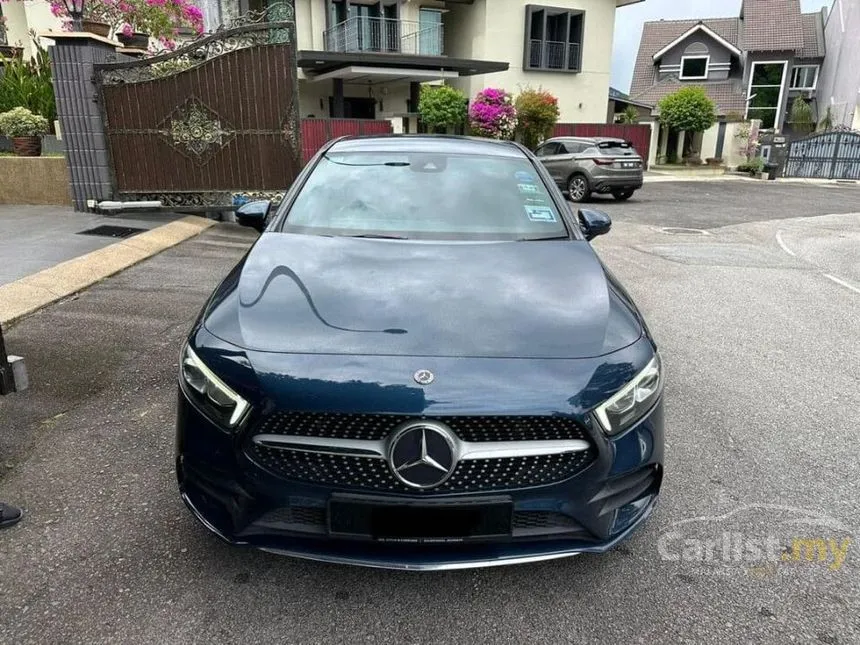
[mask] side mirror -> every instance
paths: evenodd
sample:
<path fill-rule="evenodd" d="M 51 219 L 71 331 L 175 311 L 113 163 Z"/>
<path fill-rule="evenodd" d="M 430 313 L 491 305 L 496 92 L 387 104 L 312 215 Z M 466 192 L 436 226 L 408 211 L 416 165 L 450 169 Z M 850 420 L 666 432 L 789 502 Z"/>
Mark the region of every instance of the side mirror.
<path fill-rule="evenodd" d="M 238 208 L 235 214 L 237 222 L 241 225 L 253 228 L 259 232 L 263 232 L 266 226 L 269 213 L 271 206 L 271 201 L 267 200 L 250 201 Z"/>
<path fill-rule="evenodd" d="M 578 212 L 578 220 L 583 229 L 586 239 L 589 241 L 596 237 L 607 233 L 610 231 L 612 223 L 609 215 L 602 211 L 590 209 L 580 209 Z"/>

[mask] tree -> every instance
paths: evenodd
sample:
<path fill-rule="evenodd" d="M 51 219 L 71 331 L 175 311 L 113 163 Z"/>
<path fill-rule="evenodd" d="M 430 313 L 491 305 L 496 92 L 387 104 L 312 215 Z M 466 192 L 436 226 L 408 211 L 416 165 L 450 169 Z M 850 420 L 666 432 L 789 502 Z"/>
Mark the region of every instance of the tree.
<path fill-rule="evenodd" d="M 673 129 L 692 132 L 702 132 L 713 126 L 717 118 L 715 104 L 707 95 L 704 89 L 700 87 L 688 87 L 679 90 L 663 98 L 658 105 L 660 122 Z"/>
<path fill-rule="evenodd" d="M 430 130 L 440 128 L 445 129 L 463 124 L 466 120 L 467 114 L 467 99 L 461 91 L 449 86 L 436 86 L 422 85 L 420 93 L 418 109 L 422 123 Z"/>
<path fill-rule="evenodd" d="M 639 114 L 637 110 L 634 106 L 628 106 L 625 110 L 621 115 L 618 121 L 622 124 L 637 124 L 639 121 Z"/>
<path fill-rule="evenodd" d="M 790 113 L 790 120 L 792 127 L 796 132 L 803 133 L 810 133 L 814 130 L 816 125 L 811 106 L 803 97 L 799 96 L 793 101 Z"/>
<path fill-rule="evenodd" d="M 543 141 L 551 136 L 560 115 L 557 97 L 541 88 L 536 89 L 526 88 L 517 97 L 515 103 L 517 118 L 517 133 L 520 137 L 523 144 L 533 151 Z"/>

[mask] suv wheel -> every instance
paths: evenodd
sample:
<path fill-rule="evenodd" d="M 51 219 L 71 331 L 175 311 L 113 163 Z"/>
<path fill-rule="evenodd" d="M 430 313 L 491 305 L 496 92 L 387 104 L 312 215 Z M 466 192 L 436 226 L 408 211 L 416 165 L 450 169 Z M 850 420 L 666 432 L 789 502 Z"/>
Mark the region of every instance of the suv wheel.
<path fill-rule="evenodd" d="M 583 202 L 588 200 L 591 194 L 591 191 L 587 179 L 582 175 L 575 175 L 570 178 L 568 186 L 569 197 L 571 201 L 578 202 Z"/>
<path fill-rule="evenodd" d="M 625 201 L 629 199 L 633 195 L 634 191 L 632 190 L 625 190 L 621 191 L 616 191 L 612 193 L 614 198 L 619 201 Z"/>

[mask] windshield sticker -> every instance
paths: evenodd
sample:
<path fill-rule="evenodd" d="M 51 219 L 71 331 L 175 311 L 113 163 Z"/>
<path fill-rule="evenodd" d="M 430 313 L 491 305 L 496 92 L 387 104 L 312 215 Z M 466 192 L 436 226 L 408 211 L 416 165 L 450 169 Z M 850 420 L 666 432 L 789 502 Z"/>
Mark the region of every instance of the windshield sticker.
<path fill-rule="evenodd" d="M 527 197 L 523 200 L 525 205 L 538 205 L 545 206 L 549 203 L 543 196 L 539 196 L 535 197 Z"/>
<path fill-rule="evenodd" d="M 543 222 L 554 223 L 557 221 L 554 213 L 550 207 L 544 206 L 525 205 L 524 208 L 528 216 L 529 220 L 536 222 Z"/>
<path fill-rule="evenodd" d="M 535 177 L 529 173 L 525 171 L 517 171 L 515 174 L 515 178 L 520 182 L 532 184 L 536 183 Z"/>
<path fill-rule="evenodd" d="M 538 186 L 534 184 L 525 184 L 521 183 L 517 185 L 520 193 L 530 195 L 535 195 L 540 193 L 540 190 Z"/>

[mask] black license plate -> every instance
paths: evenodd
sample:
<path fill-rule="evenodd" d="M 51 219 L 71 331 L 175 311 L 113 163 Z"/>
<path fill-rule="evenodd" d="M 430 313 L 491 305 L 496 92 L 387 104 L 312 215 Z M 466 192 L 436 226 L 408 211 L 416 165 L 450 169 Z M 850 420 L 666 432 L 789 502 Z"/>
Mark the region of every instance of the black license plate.
<path fill-rule="evenodd" d="M 464 500 L 441 502 L 422 501 L 413 503 L 347 496 L 333 496 L 329 503 L 329 533 L 334 536 L 361 537 L 382 541 L 403 542 L 458 542 L 474 539 L 510 536 L 513 505 L 510 499 L 505 497 L 476 500 Z"/>

